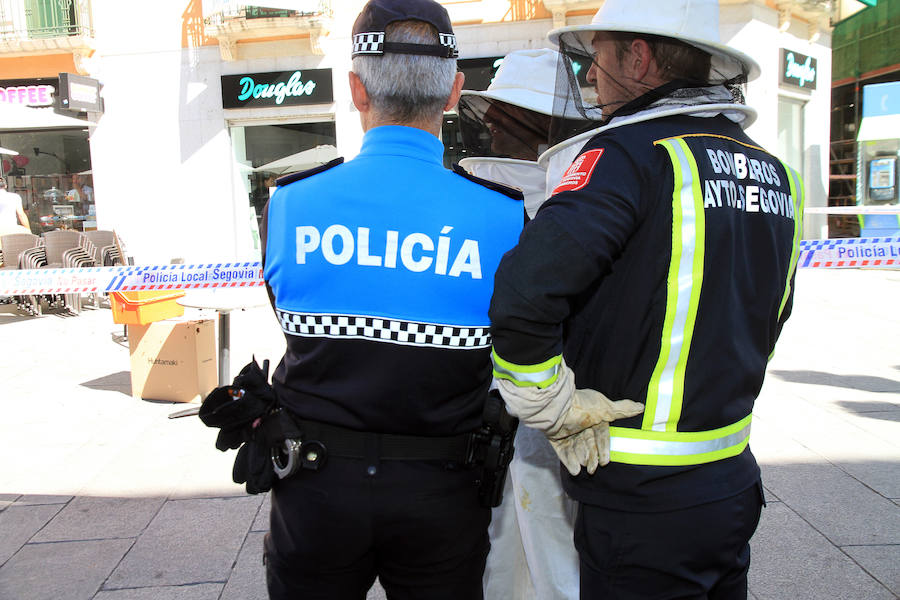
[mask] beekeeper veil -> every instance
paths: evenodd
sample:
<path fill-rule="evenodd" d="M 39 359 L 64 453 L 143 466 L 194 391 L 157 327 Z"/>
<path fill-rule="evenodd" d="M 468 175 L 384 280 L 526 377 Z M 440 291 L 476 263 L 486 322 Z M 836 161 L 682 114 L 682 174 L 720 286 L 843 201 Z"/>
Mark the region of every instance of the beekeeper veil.
<path fill-rule="evenodd" d="M 465 157 L 459 164 L 475 175 L 522 189 L 526 199 L 526 210 L 531 217 L 546 197 L 544 171 L 535 162 L 540 153 L 561 140 L 552 136 L 551 125 L 554 105 L 559 104 L 555 98 L 558 57 L 555 51 L 548 49 L 513 51 L 505 57 L 488 89 L 484 91 L 464 90 L 457 108 Z M 584 121 L 579 118 L 574 120 L 583 125 Z"/>

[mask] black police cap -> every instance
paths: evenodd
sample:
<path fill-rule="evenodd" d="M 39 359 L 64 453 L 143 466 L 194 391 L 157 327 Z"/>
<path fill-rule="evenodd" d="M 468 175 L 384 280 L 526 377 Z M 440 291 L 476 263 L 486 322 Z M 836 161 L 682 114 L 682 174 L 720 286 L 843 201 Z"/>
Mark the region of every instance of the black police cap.
<path fill-rule="evenodd" d="M 353 26 L 352 35 L 353 46 L 352 57 L 367 55 L 377 56 L 386 53 L 399 53 L 435 56 L 443 58 L 457 58 L 458 48 L 448 12 L 445 8 L 433 0 L 369 0 L 360 13 Z M 384 42 L 385 30 L 390 23 L 407 20 L 419 20 L 433 25 L 438 30 L 440 43 L 436 45 Z"/>

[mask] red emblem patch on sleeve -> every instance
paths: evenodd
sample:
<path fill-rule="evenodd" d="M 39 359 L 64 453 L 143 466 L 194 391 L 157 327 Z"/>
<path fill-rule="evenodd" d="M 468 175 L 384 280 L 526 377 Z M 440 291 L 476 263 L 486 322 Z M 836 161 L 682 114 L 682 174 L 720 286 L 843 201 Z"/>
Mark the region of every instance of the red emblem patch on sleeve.
<path fill-rule="evenodd" d="M 588 151 L 578 156 L 568 168 L 562 178 L 560 182 L 553 191 L 551 195 L 557 194 L 561 192 L 581 189 L 587 184 L 596 165 L 605 149 L 601 148 Z"/>

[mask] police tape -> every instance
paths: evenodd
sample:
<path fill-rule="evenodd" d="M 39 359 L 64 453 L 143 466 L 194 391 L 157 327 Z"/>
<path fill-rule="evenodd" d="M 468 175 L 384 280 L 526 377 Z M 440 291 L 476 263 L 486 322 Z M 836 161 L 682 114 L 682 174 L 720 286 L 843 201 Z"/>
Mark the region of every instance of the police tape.
<path fill-rule="evenodd" d="M 106 267 L 59 268 L 0 271 L 0 295 L 25 295 L 133 291 L 247 287 L 263 285 L 261 262 L 253 262 L 182 265 L 162 265 Z"/>
<path fill-rule="evenodd" d="M 21 270 L 12 269 L 0 271 L 0 296 L 110 292 L 247 287 L 264 285 L 261 263 L 255 262 L 104 267 L 60 268 Z M 900 237 L 887 238 L 855 238 L 801 241 L 798 263 L 799 268 L 836 268 L 881 267 L 900 268 Z"/>
<path fill-rule="evenodd" d="M 800 254 L 797 265 L 801 268 L 840 268 L 883 267 L 900 268 L 900 237 L 885 237 L 881 238 L 852 238 L 817 240 L 805 240 L 800 242 Z"/>

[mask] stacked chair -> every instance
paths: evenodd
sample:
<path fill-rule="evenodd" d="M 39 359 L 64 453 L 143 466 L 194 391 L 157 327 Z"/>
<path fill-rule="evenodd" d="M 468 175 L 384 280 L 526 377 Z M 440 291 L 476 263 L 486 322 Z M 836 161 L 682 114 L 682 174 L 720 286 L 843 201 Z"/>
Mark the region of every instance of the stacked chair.
<path fill-rule="evenodd" d="M 30 234 L 14 234 L 4 235 L 0 241 L 4 263 L 2 269 L 30 269 L 75 268 L 103 266 L 114 266 L 123 264 L 114 231 L 102 230 L 83 232 L 67 230 L 55 230 L 46 232 L 40 237 Z M 41 315 L 41 300 L 46 300 L 50 306 L 60 306 L 76 314 L 82 309 L 81 293 L 20 296 L 15 298 L 20 309 L 33 315 Z M 91 296 L 93 306 L 99 306 L 99 293 L 93 292 Z"/>
<path fill-rule="evenodd" d="M 42 235 L 43 241 L 42 245 L 23 252 L 21 256 L 20 267 L 26 269 L 68 268 L 64 256 L 67 251 L 79 248 L 82 244 L 83 237 L 81 232 L 69 230 L 54 230 L 46 232 Z M 60 294 L 47 294 L 27 297 L 30 308 L 26 307 L 27 311 L 35 315 L 41 315 L 41 301 L 44 297 L 50 306 L 61 306 L 65 308 L 71 308 L 66 304 L 67 296 Z"/>
<path fill-rule="evenodd" d="M 14 233 L 0 236 L 0 256 L 2 263 L 0 270 L 15 270 L 20 268 L 23 253 L 43 244 L 43 238 L 29 233 Z M 33 305 L 26 296 L 3 297 L 4 303 L 15 302 L 20 309 L 32 313 Z"/>

